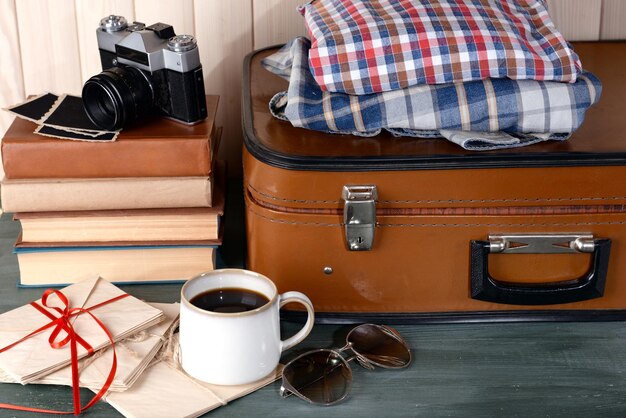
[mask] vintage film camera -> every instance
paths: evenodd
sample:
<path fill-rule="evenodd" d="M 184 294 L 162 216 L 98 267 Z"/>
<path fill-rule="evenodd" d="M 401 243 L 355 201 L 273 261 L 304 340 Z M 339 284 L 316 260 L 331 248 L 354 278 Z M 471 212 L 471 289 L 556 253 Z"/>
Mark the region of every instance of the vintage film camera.
<path fill-rule="evenodd" d="M 161 115 L 186 124 L 196 124 L 207 117 L 207 111 L 202 70 L 196 40 L 190 35 L 175 35 L 173 27 L 167 24 L 157 23 L 150 26 L 137 22 L 129 25 L 124 17 L 112 15 L 102 19 L 96 32 L 103 72 L 88 79 L 81 91 L 86 112 L 91 120 L 102 129 L 111 130 L 118 130 L 147 114 Z"/>

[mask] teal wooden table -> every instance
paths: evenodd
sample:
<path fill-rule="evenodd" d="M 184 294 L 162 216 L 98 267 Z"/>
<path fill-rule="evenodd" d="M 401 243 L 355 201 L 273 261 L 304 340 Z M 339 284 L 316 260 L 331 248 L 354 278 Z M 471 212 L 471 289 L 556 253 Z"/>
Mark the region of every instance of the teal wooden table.
<path fill-rule="evenodd" d="M 414 359 L 410 368 L 399 371 L 380 370 L 368 371 L 352 363 L 354 380 L 351 395 L 344 403 L 330 407 L 312 406 L 294 397 L 283 399 L 278 394 L 280 381 L 207 414 L 217 417 L 626 417 L 626 324 L 622 322 L 597 322 L 593 323 L 538 323 L 415 325 L 396 327 L 410 343 Z M 42 289 L 17 289 L 18 273 L 17 263 L 11 249 L 19 231 L 19 224 L 5 214 L 0 218 L 0 312 L 4 312 L 40 297 Z M 41 385 L 0 384 L 0 403 L 13 403 L 45 408 L 71 410 L 70 388 Z M 243 243 L 242 209 L 236 183 L 227 210 L 227 233 L 224 245 L 224 263 L 230 266 L 240 266 Z M 285 354 L 284 361 L 310 348 L 341 347 L 350 325 L 316 325 L 310 336 L 302 343 Z M 180 285 L 137 285 L 122 287 L 129 293 L 146 301 L 173 302 L 179 298 Z M 119 413 L 105 403 L 101 402 L 83 415 L 94 417 L 119 417 Z M 0 410 L 0 417 L 29 417 L 42 415 Z M 284 334 L 294 333 L 299 324 L 284 323 Z M 92 396 L 91 392 L 82 391 L 83 403 Z"/>

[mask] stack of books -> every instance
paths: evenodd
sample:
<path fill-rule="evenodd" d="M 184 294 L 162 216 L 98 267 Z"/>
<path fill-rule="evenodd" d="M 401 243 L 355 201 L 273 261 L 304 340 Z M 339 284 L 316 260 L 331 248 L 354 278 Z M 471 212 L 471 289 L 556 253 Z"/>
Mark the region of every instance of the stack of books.
<path fill-rule="evenodd" d="M 2 159 L 5 175 L 0 188 L 3 211 L 14 213 L 14 220 L 21 222 L 22 232 L 14 247 L 20 270 L 20 286 L 43 286 L 67 284 L 98 276 L 117 283 L 180 281 L 215 268 L 216 253 L 221 241 L 221 219 L 224 212 L 226 175 L 224 164 L 215 160 L 221 132 L 215 125 L 218 96 L 207 96 L 208 119 L 196 125 L 188 126 L 162 118 L 154 118 L 122 131 L 115 142 L 105 143 L 83 142 L 43 137 L 33 133 L 36 126 L 31 122 L 17 118 L 5 135 L 2 144 Z"/>

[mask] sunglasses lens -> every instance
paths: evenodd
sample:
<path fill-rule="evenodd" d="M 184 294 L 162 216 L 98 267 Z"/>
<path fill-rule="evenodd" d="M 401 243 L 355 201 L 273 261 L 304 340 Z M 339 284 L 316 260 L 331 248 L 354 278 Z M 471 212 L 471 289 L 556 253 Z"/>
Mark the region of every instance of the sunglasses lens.
<path fill-rule="evenodd" d="M 411 356 L 409 348 L 406 342 L 394 328 L 370 324 L 365 324 L 357 327 L 351 331 L 347 338 L 347 340 L 351 345 L 354 352 L 376 365 L 388 368 L 400 368 L 405 367 L 411 362 Z"/>
<path fill-rule="evenodd" d="M 342 400 L 347 394 L 351 385 L 352 373 L 346 361 L 336 352 L 329 350 L 320 350 L 307 353 L 287 364 L 283 371 L 283 381 L 290 390 L 299 396 L 313 403 L 327 405 Z"/>

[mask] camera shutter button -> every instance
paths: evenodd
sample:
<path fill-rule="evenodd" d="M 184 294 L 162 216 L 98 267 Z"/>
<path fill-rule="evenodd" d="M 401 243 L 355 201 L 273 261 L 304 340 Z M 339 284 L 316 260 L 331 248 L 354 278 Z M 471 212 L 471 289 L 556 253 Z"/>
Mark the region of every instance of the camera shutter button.
<path fill-rule="evenodd" d="M 168 49 L 175 52 L 185 52 L 193 49 L 197 47 L 197 42 L 193 36 L 189 35 L 178 35 L 169 39 L 167 45 Z"/>

